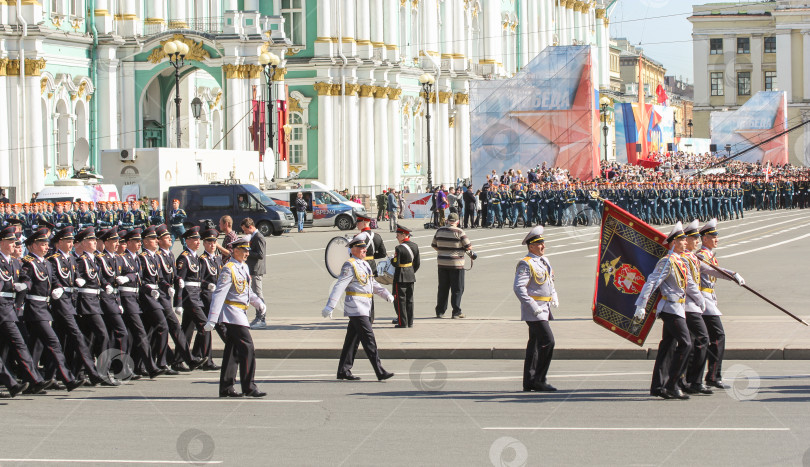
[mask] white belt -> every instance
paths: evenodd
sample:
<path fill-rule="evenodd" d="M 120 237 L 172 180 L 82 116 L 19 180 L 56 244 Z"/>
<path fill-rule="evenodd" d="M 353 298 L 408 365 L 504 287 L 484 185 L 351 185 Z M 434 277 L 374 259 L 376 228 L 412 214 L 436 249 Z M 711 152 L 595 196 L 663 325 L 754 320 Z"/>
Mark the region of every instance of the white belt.
<path fill-rule="evenodd" d="M 139 292 L 139 288 L 135 287 L 119 287 L 118 290 L 122 292 L 137 293 Z"/>
<path fill-rule="evenodd" d="M 27 300 L 42 302 L 47 302 L 49 301 L 49 297 L 40 296 L 34 295 L 29 295 L 31 294 L 25 296 Z"/>
<path fill-rule="evenodd" d="M 182 222 L 181 224 L 171 224 L 172 227 L 178 227 L 183 226 Z"/>
<path fill-rule="evenodd" d="M 185 282 L 185 284 L 186 287 L 195 287 L 199 288 L 201 287 L 201 283 L 199 282 L 190 282 L 189 281 Z"/>
<path fill-rule="evenodd" d="M 16 294 L 13 292 L 0 292 L 0 297 L 7 298 L 15 298 Z"/>
<path fill-rule="evenodd" d="M 86 294 L 99 295 L 100 291 L 99 289 L 83 288 L 79 288 L 76 290 L 80 293 Z"/>
<path fill-rule="evenodd" d="M 74 288 L 72 287 L 62 287 L 63 291 L 67 293 L 70 292 L 71 294 L 74 290 Z"/>

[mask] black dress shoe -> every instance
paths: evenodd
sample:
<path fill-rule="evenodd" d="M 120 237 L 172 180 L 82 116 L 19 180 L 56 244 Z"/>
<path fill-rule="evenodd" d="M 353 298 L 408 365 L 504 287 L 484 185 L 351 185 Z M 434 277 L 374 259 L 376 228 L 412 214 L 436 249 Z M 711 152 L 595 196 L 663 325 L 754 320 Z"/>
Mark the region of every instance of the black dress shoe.
<path fill-rule="evenodd" d="M 92 377 L 90 379 L 94 386 L 98 385 L 110 387 L 115 387 L 120 385 L 120 382 L 114 379 L 107 379 L 100 377 Z"/>
<path fill-rule="evenodd" d="M 169 376 L 174 376 L 179 375 L 179 372 L 176 370 L 172 369 L 168 367 L 161 367 L 161 369 L 165 372 L 162 374 Z"/>
<path fill-rule="evenodd" d="M 12 399 L 13 398 L 20 393 L 25 390 L 30 386 L 27 382 L 23 382 L 15 385 L 10 388 L 9 389 L 9 395 Z"/>
<path fill-rule="evenodd" d="M 557 389 L 551 385 L 545 382 L 544 382 L 533 385 L 533 390 L 539 392 L 550 392 L 557 391 Z"/>
<path fill-rule="evenodd" d="M 67 391 L 70 392 L 77 388 L 81 386 L 85 383 L 85 379 L 75 379 L 72 381 L 66 382 L 65 385 Z"/>
<path fill-rule="evenodd" d="M 708 381 L 707 379 L 706 384 L 706 386 L 714 387 L 720 389 L 726 389 L 729 387 L 725 385 L 724 385 L 722 381 L 723 380 L 712 381 Z"/>
<path fill-rule="evenodd" d="M 132 375 L 127 378 L 130 380 L 139 380 L 143 377 L 141 375 L 133 373 L 134 374 L 130 374 Z"/>
<path fill-rule="evenodd" d="M 354 381 L 362 379 L 358 376 L 354 376 L 353 374 L 339 374 L 337 377 L 338 380 L 345 380 Z"/>
<path fill-rule="evenodd" d="M 665 389 L 661 391 L 666 391 L 667 394 L 673 399 L 686 400 L 690 399 L 690 396 L 686 394 L 678 388 L 674 389 Z"/>
<path fill-rule="evenodd" d="M 237 392 L 232 388 L 228 390 L 223 392 L 219 392 L 219 397 L 222 398 L 238 398 L 243 397 L 243 394 Z"/>
<path fill-rule="evenodd" d="M 402 325 L 398 324 L 393 327 L 395 328 L 405 328 L 409 327 L 406 325 Z"/>
<path fill-rule="evenodd" d="M 662 389 L 658 388 L 660 389 L 653 389 L 650 391 L 650 395 L 656 397 L 660 397 L 664 399 L 669 399 L 671 398 L 669 394 L 666 390 Z"/>
<path fill-rule="evenodd" d="M 250 392 L 243 395 L 246 397 L 250 397 L 259 398 L 264 397 L 268 394 L 257 389 L 255 389 Z"/>
<path fill-rule="evenodd" d="M 51 379 L 42 381 L 42 382 L 38 384 L 42 384 L 40 389 L 48 389 L 59 384 L 57 380 L 53 378 Z M 28 388 L 30 389 L 36 386 L 35 384 L 34 386 Z"/>
<path fill-rule="evenodd" d="M 189 367 L 191 371 L 195 370 L 201 367 L 207 363 L 207 358 L 200 358 L 202 359 L 192 360 Z"/>
<path fill-rule="evenodd" d="M 399 322 L 399 320 L 397 319 L 393 319 L 392 322 L 392 324 L 398 324 Z"/>
<path fill-rule="evenodd" d="M 436 318 L 443 318 L 444 314 L 445 313 L 436 313 Z"/>
<path fill-rule="evenodd" d="M 386 372 L 381 375 L 378 378 L 379 381 L 383 381 L 392 378 L 394 375 L 394 373 L 390 372 Z"/>
<path fill-rule="evenodd" d="M 172 370 L 179 372 L 188 372 L 192 371 L 192 369 L 188 367 L 183 363 L 176 363 L 178 364 L 173 364 L 171 367 Z"/>
<path fill-rule="evenodd" d="M 148 373 L 149 379 L 153 379 L 158 376 L 162 375 L 166 373 L 166 370 L 162 368 L 158 368 L 154 371 Z"/>
<path fill-rule="evenodd" d="M 705 385 L 699 383 L 695 383 L 688 386 L 683 390 L 688 394 L 703 394 L 708 395 L 713 394 L 713 391 Z"/>
<path fill-rule="evenodd" d="M 220 370 L 221 368 L 222 367 L 213 363 L 205 363 L 201 368 L 206 371 L 211 371 Z"/>

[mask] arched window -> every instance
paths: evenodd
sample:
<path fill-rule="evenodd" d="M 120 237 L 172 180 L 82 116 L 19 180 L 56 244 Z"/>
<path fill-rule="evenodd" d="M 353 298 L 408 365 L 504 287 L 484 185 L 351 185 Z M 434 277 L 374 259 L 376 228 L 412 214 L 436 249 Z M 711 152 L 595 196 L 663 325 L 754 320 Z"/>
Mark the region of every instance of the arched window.
<path fill-rule="evenodd" d="M 306 124 L 303 115 L 299 112 L 290 112 L 288 121 L 292 128 L 288 147 L 289 149 L 289 165 L 307 166 L 307 149 L 306 151 L 307 142 L 306 138 L 307 134 Z"/>

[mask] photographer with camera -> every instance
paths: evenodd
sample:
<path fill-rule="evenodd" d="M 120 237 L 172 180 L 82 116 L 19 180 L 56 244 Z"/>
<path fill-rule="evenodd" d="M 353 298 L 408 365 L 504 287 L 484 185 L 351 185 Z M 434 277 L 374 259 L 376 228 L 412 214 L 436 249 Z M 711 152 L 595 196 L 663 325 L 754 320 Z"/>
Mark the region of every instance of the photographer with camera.
<path fill-rule="evenodd" d="M 458 227 L 459 217 L 457 213 L 450 213 L 447 218 L 447 224 L 437 230 L 431 245 L 437 252 L 438 278 L 439 285 L 438 289 L 436 310 L 436 318 L 442 318 L 446 310 L 449 293 L 453 319 L 466 317 L 461 313 L 461 300 L 464 289 L 465 262 L 464 255 L 469 255 L 473 260 L 478 257 L 472 250 L 471 243 L 462 229 Z"/>

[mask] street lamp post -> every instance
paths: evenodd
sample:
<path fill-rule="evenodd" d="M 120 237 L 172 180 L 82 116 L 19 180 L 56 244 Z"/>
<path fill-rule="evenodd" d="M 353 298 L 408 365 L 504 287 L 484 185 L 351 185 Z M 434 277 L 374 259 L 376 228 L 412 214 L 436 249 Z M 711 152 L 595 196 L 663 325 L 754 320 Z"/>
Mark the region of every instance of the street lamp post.
<path fill-rule="evenodd" d="M 427 163 L 428 163 L 427 170 L 427 175 L 428 191 L 432 190 L 432 173 L 431 150 L 430 125 L 430 97 L 436 79 L 431 74 L 424 73 L 419 77 L 419 81 L 422 85 L 422 89 L 425 95 L 426 111 L 425 115 L 426 117 L 426 121 Z"/>
<path fill-rule="evenodd" d="M 271 52 L 265 52 L 260 55 L 258 60 L 263 69 L 268 89 L 267 115 L 266 117 L 269 129 L 269 146 L 274 156 L 274 163 L 278 164 L 278 159 L 275 148 L 275 138 L 273 124 L 273 117 L 275 106 L 275 102 L 273 98 L 273 80 L 276 69 L 280 62 L 280 58 Z M 278 175 L 278 166 L 273 174 Z"/>
<path fill-rule="evenodd" d="M 602 97 L 600 100 L 601 108 L 601 114 L 603 126 L 602 128 L 604 137 L 604 160 L 607 161 L 608 159 L 608 150 L 607 146 L 608 142 L 608 133 L 609 129 L 607 123 L 607 111 L 609 107 L 610 103 L 610 99 L 606 97 Z"/>
<path fill-rule="evenodd" d="M 181 147 L 181 130 L 180 126 L 181 110 L 180 105 L 182 100 L 180 97 L 179 81 L 180 81 L 179 71 L 184 65 L 185 58 L 189 51 L 189 46 L 178 40 L 167 42 L 164 46 L 164 51 L 168 57 L 171 64 L 175 69 L 175 89 L 176 95 L 175 99 L 176 109 L 176 131 L 177 147 Z"/>
<path fill-rule="evenodd" d="M 688 137 L 691 138 L 692 136 L 692 130 L 693 124 L 691 119 L 689 119 L 687 125 L 688 133 Z"/>

